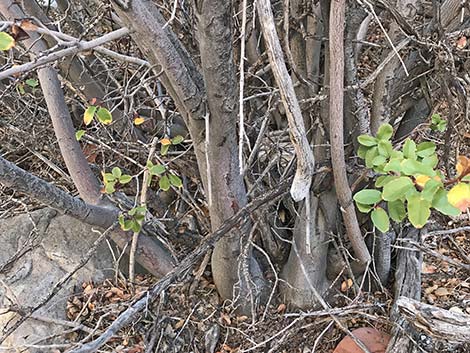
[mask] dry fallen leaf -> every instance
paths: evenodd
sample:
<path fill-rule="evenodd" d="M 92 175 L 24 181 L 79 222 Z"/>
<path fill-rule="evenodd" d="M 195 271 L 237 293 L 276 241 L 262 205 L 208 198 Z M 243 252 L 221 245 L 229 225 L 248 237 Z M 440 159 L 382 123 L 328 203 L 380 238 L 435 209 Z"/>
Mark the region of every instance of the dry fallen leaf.
<path fill-rule="evenodd" d="M 176 323 L 174 328 L 176 329 L 180 329 L 184 325 L 185 321 L 184 319 L 181 319 Z"/>
<path fill-rule="evenodd" d="M 462 49 L 466 47 L 467 43 L 467 38 L 464 36 L 460 37 L 457 41 L 456 46 L 458 49 Z"/>
<path fill-rule="evenodd" d="M 440 287 L 438 288 L 434 291 L 434 294 L 437 296 L 446 296 L 450 294 L 447 288 L 441 287 Z"/>
<path fill-rule="evenodd" d="M 341 290 L 342 292 L 346 292 L 348 289 L 352 287 L 353 283 L 352 279 L 347 279 L 347 280 L 342 282 L 341 286 Z"/>
<path fill-rule="evenodd" d="M 222 321 L 224 321 L 227 325 L 231 325 L 231 321 L 230 317 L 226 314 L 225 313 L 221 313 L 221 317 Z"/>
<path fill-rule="evenodd" d="M 280 313 L 281 313 L 285 312 L 286 308 L 286 304 L 282 303 L 277 307 L 277 312 Z"/>

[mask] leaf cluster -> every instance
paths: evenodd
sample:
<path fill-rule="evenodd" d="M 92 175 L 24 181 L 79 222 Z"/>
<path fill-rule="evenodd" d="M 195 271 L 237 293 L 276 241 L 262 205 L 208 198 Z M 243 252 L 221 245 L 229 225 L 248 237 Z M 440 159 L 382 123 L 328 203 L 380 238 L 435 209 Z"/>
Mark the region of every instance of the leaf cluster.
<path fill-rule="evenodd" d="M 148 161 L 146 166 L 149 171 L 150 177 L 147 182 L 150 184 L 153 176 L 159 177 L 159 188 L 163 191 L 168 191 L 172 185 L 173 186 L 179 188 L 183 186 L 182 180 L 177 176 L 168 171 L 164 165 L 159 164 L 155 165 L 150 161 Z"/>
<path fill-rule="evenodd" d="M 114 192 L 115 192 L 115 187 L 118 183 L 122 185 L 129 183 L 132 179 L 131 175 L 123 174 L 120 168 L 116 167 L 114 167 L 111 173 L 102 173 L 103 176 L 104 188 L 105 193 L 110 194 Z"/>
<path fill-rule="evenodd" d="M 460 214 L 460 210 L 452 205 L 448 200 L 447 191 L 444 187 L 444 177 L 437 167 L 439 161 L 436 152 L 436 145 L 432 142 L 424 142 L 417 144 L 411 139 L 406 139 L 401 149 L 394 148 L 391 142 L 393 131 L 392 125 L 384 124 L 379 129 L 376 136 L 362 135 L 358 137 L 359 147 L 358 156 L 364 160 L 367 168 L 371 169 L 379 175 L 375 182 L 375 189 L 365 189 L 356 193 L 353 198 L 359 211 L 365 213 L 371 213 L 371 219 L 376 228 L 383 232 L 389 231 L 390 219 L 396 222 L 402 222 L 406 217 L 415 228 L 422 228 L 429 219 L 432 208 L 443 214 L 454 216 Z"/>
<path fill-rule="evenodd" d="M 131 230 L 136 233 L 140 232 L 147 210 L 146 206 L 138 206 L 133 208 L 128 212 L 126 217 L 124 214 L 120 214 L 118 220 L 122 230 L 126 231 Z"/>

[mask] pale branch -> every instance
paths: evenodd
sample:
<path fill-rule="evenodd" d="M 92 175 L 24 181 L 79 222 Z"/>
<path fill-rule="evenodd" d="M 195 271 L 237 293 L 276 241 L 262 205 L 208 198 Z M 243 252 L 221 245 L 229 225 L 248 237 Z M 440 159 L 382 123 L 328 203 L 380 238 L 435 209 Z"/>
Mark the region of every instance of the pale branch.
<path fill-rule="evenodd" d="M 341 209 L 348 236 L 350 240 L 356 256 L 361 264 L 365 265 L 371 261 L 371 257 L 363 238 L 361 232 L 358 222 L 354 205 L 352 201 L 352 193 L 348 181 L 346 170 L 344 147 L 344 113 L 343 109 L 344 101 L 344 38 L 345 16 L 345 0 L 340 0 L 331 2 L 329 29 L 330 64 L 329 121 L 329 127 L 332 165 L 336 192 Z"/>
<path fill-rule="evenodd" d="M 266 45 L 272 72 L 279 88 L 281 99 L 285 108 L 289 126 L 291 139 L 295 149 L 297 160 L 297 168 L 293 183 L 290 191 L 292 198 L 296 201 L 300 201 L 304 199 L 310 191 L 314 166 L 314 158 L 312 150 L 308 142 L 301 110 L 295 93 L 293 84 L 285 63 L 279 38 L 277 33 L 273 15 L 271 8 L 271 4 L 269 0 L 258 0 L 256 3 L 263 35 Z"/>
<path fill-rule="evenodd" d="M 436 339 L 453 343 L 463 343 L 470 342 L 470 315 L 443 309 L 438 307 L 426 304 L 408 297 L 401 296 L 397 299 L 396 304 L 401 314 L 405 317 L 407 321 L 417 329 Z"/>
<path fill-rule="evenodd" d="M 106 329 L 106 331 L 95 340 L 70 351 L 69 353 L 88 353 L 95 352 L 113 337 L 117 332 L 128 324 L 158 296 L 183 274 L 211 249 L 214 244 L 237 226 L 242 227 L 242 224 L 250 220 L 252 213 L 261 207 L 266 207 L 285 194 L 291 182 L 291 178 L 288 178 L 274 189 L 262 196 L 252 201 L 234 215 L 225 221 L 217 230 L 206 237 L 196 249 L 192 252 L 174 269 L 143 294 L 141 298 L 120 314 L 116 320 Z"/>
<path fill-rule="evenodd" d="M 45 35 L 49 36 L 57 42 L 57 44 L 69 47 L 75 46 L 79 47 L 85 43 L 91 43 L 92 41 L 89 42 L 83 41 L 75 37 L 62 32 L 57 31 L 50 29 L 43 25 L 43 27 L 27 26 L 24 30 L 36 32 Z M 100 45 L 93 48 L 93 50 L 104 55 L 111 57 L 117 61 L 128 62 L 140 66 L 151 67 L 149 62 L 140 58 L 122 54 L 101 46 Z M 22 28 L 22 22 L 6 21 L 0 21 L 0 26 L 4 25 L 9 26 L 16 25 Z M 32 1 L 34 0 L 27 0 Z"/>
<path fill-rule="evenodd" d="M 129 34 L 129 30 L 126 28 L 121 28 L 90 41 L 78 41 L 68 48 L 55 51 L 49 53 L 44 56 L 38 56 L 38 58 L 31 62 L 16 66 L 10 68 L 0 72 L 0 80 L 29 71 L 42 67 L 48 64 L 59 60 L 65 57 L 74 55 L 80 52 L 91 50 L 108 42 L 113 41 Z M 102 52 L 106 55 L 110 55 L 113 53 L 109 50 L 102 50 L 98 49 L 97 51 Z M 28 31 L 30 36 L 35 32 Z M 120 53 L 118 58 L 122 59 L 122 55 Z M 35 54 L 40 55 L 40 51 Z M 117 57 L 117 53 L 112 56 Z M 5 13 L 3 9 L 1 13 Z M 44 53 L 47 49 L 45 47 Z"/>

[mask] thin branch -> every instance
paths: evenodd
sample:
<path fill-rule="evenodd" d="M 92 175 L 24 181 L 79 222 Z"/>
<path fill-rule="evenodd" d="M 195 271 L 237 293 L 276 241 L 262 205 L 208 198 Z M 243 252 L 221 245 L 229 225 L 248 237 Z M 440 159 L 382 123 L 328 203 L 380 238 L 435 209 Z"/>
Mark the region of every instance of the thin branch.
<path fill-rule="evenodd" d="M 74 55 L 80 52 L 90 50 L 106 43 L 120 38 L 130 33 L 127 28 L 122 28 L 115 31 L 111 32 L 91 41 L 82 41 L 75 43 L 73 47 L 68 48 L 56 51 L 41 57 L 34 61 L 20 65 L 12 67 L 6 70 L 0 72 L 0 80 L 25 72 L 33 70 L 37 68 L 42 67 L 49 63 L 54 62 L 64 57 Z M 109 50 L 105 50 L 104 54 L 110 55 Z M 43 52 L 47 50 L 47 48 L 43 48 Z M 1 13 L 5 13 L 3 9 Z M 40 51 L 36 53 L 39 55 Z"/>
<path fill-rule="evenodd" d="M 344 150 L 344 136 L 343 126 L 344 114 L 343 110 L 344 100 L 344 38 L 345 16 L 345 0 L 338 0 L 331 3 L 329 28 L 330 52 L 330 93 L 329 97 L 330 121 L 329 125 L 330 133 L 331 155 L 336 192 L 342 211 L 347 233 L 359 262 L 364 265 L 371 261 L 370 255 L 361 233 L 358 223 L 346 172 L 346 168 Z"/>
<path fill-rule="evenodd" d="M 129 261 L 129 281 L 134 284 L 135 276 L 135 256 L 140 232 L 134 232 L 133 234 L 131 246 L 129 256 L 130 256 Z M 142 187 L 140 198 L 140 206 L 145 208 L 147 200 L 147 193 L 149 185 L 149 179 L 150 173 L 148 168 L 145 168 L 143 176 Z M 153 156 L 155 152 L 158 141 L 158 137 L 155 137 L 152 142 L 148 155 L 147 162 L 151 161 Z M 142 226 L 143 221 L 139 221 L 140 225 Z"/>

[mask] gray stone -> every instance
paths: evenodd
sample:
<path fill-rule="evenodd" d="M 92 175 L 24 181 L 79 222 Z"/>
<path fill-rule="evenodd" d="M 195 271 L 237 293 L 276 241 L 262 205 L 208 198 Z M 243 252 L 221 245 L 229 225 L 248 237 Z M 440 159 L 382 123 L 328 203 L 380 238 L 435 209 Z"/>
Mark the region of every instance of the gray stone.
<path fill-rule="evenodd" d="M 0 291 L 0 327 L 4 333 L 17 319 L 18 315 L 8 310 L 13 306 L 25 310 L 34 307 L 49 294 L 55 284 L 75 267 L 85 255 L 100 234 L 92 231 L 92 227 L 70 217 L 62 215 L 51 209 L 42 209 L 31 213 L 0 220 Z M 75 273 L 71 279 L 63 285 L 62 289 L 43 307 L 37 311 L 34 315 L 56 320 L 66 320 L 66 302 L 74 287 L 79 286 L 85 281 L 101 281 L 113 275 L 113 261 L 106 242 L 102 242 L 93 256 L 87 264 Z M 53 341 L 43 339 L 70 329 L 60 324 L 29 319 L 4 341 L 0 347 L 0 351 L 7 351 L 15 352 L 17 348 L 23 349 L 31 345 L 46 345 Z M 51 352 L 51 348 L 29 348 L 26 352 L 34 353 Z M 52 340 L 57 343 L 66 343 L 65 337 L 59 336 Z"/>

